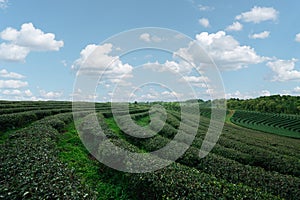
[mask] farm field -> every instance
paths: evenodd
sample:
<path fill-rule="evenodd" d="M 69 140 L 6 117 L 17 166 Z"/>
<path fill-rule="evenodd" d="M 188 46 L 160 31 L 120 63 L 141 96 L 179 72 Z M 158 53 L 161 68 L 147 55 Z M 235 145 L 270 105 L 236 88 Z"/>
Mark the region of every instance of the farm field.
<path fill-rule="evenodd" d="M 233 113 L 235 114 L 231 117 L 231 122 L 244 127 L 256 130 L 260 130 L 265 132 L 272 133 L 285 136 L 297 138 L 300 138 L 300 115 L 280 114 L 264 113 L 252 111 L 248 111 L 238 110 Z"/>
<path fill-rule="evenodd" d="M 299 126 L 299 115 L 280 115 L 236 110 L 230 120 L 236 125 L 225 123 L 222 134 L 218 142 L 211 152 L 204 158 L 199 158 L 199 150 L 209 126 L 210 109 L 200 109 L 201 114 L 198 132 L 189 149 L 171 165 L 155 172 L 138 174 L 121 172 L 110 168 L 99 162 L 88 152 L 81 141 L 74 123 L 71 102 L 22 102 L 0 101 L 0 199 L 135 199 L 299 199 L 300 193 L 300 153 Z M 95 106 L 98 121 L 105 134 L 115 145 L 134 152 L 151 152 L 159 149 L 172 141 L 181 122 L 187 127 L 186 132 L 188 136 L 188 127 L 196 125 L 194 121 L 180 121 L 180 110 L 166 106 L 166 122 L 161 130 L 154 136 L 150 138 L 135 138 L 126 134 L 118 126 L 111 112 L 110 103 L 100 103 Z M 149 114 L 150 104 L 130 104 L 130 117 L 140 126 L 148 127 L 151 131 Z M 98 137 L 95 132 L 97 124 L 90 123 L 87 129 L 83 130 L 84 137 Z M 81 120 L 77 124 L 90 122 L 91 110 L 75 113 Z M 105 149 L 98 149 L 97 142 L 94 146 L 96 152 L 105 156 Z M 178 144 L 184 143 L 184 140 L 177 140 Z"/>

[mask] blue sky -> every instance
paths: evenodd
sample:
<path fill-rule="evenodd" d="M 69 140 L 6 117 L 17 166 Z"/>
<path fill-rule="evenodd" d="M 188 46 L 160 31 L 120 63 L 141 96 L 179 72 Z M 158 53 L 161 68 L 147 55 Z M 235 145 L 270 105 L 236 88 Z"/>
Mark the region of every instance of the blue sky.
<path fill-rule="evenodd" d="M 72 100 L 75 78 L 78 73 L 78 69 L 84 65 L 86 55 L 96 49 L 104 51 L 108 59 L 117 58 L 118 67 L 112 70 L 111 80 L 121 79 L 122 72 L 129 74 L 138 66 L 146 64 L 154 69 L 163 68 L 174 69 L 178 66 L 182 72 L 187 69 L 180 61 L 173 60 L 174 56 L 165 52 L 145 50 L 120 57 L 111 56 L 110 46 L 105 45 L 103 41 L 112 36 L 131 29 L 147 27 L 158 27 L 170 29 L 180 32 L 197 41 L 214 61 L 220 71 L 224 86 L 226 97 L 250 98 L 262 95 L 281 94 L 300 95 L 300 34 L 299 15 L 300 2 L 292 0 L 280 1 L 246 1 L 230 0 L 226 1 L 216 0 L 140 1 L 136 0 L 122 1 L 109 0 L 72 1 L 68 0 L 32 1 L 0 0 L 0 99 L 17 100 Z M 140 88 L 132 98 L 139 100 L 149 100 L 162 99 L 167 101 L 169 97 L 186 96 L 175 90 L 181 88 L 175 84 L 172 88 L 149 86 Z M 106 81 L 105 86 L 97 88 L 96 100 L 103 101 L 108 101 L 111 97 L 113 81 Z M 143 31 L 137 39 L 146 42 L 160 42 L 161 39 Z M 200 78 L 195 78 L 194 74 L 189 74 L 185 80 L 191 80 L 196 87 L 204 81 Z M 199 98 L 206 98 L 205 94 L 210 88 L 197 90 Z M 140 73 L 133 73 L 137 76 L 147 76 Z M 198 55 L 189 55 L 194 58 Z"/>

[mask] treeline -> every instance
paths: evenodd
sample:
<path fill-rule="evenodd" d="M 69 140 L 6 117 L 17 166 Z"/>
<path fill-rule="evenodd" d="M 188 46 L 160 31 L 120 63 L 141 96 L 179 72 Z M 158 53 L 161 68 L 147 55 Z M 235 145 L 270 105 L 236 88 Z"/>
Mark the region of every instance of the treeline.
<path fill-rule="evenodd" d="M 300 114 L 300 96 L 280 95 L 274 95 L 270 96 L 265 96 L 252 99 L 243 100 L 243 99 L 234 98 L 227 100 L 227 109 L 246 110 L 264 112 L 274 113 L 295 114 Z"/>
<path fill-rule="evenodd" d="M 270 113 L 291 114 L 300 114 L 300 96 L 280 95 L 273 95 L 271 96 L 264 96 L 253 99 L 246 99 L 232 98 L 226 100 L 227 105 L 227 109 L 242 110 L 254 111 Z M 181 106 L 189 105 L 191 103 L 198 103 L 201 109 L 205 108 L 218 107 L 222 108 L 224 104 L 224 99 L 210 100 L 205 101 L 201 99 L 192 99 L 182 102 L 152 102 L 147 104 L 159 104 L 163 105 L 166 109 L 170 110 L 179 111 Z"/>

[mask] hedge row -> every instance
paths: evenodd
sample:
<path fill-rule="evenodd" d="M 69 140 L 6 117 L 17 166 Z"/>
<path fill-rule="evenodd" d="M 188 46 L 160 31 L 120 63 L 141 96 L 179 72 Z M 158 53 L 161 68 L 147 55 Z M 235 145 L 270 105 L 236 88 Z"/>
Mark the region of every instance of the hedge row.
<path fill-rule="evenodd" d="M 263 168 L 247 166 L 233 160 L 239 159 L 244 162 L 256 166 L 260 164 L 259 161 L 263 162 L 263 157 L 258 156 L 253 158 L 251 152 L 244 154 L 233 149 L 227 149 L 219 145 L 215 151 L 224 157 L 222 157 L 212 154 L 202 160 L 199 157 L 199 149 L 191 147 L 192 150 L 190 150 L 178 161 L 186 165 L 197 168 L 201 170 L 209 170 L 208 172 L 217 176 L 218 178 L 225 179 L 236 184 L 241 183 L 254 187 L 258 187 L 275 195 L 280 195 L 283 197 L 292 199 L 298 195 L 297 191 L 299 186 L 299 178 L 280 174 L 275 172 L 269 172 L 262 169 Z M 159 134 L 152 138 L 146 140 L 136 139 L 130 137 L 126 137 L 127 140 L 147 151 L 153 151 L 161 148 L 170 142 L 169 138 L 170 130 L 164 131 L 164 128 Z M 284 164 L 278 157 L 278 160 L 275 159 L 272 163 L 284 165 L 285 169 L 291 172 L 296 172 L 295 169 L 298 165 L 294 162 L 294 168 L 289 167 L 293 162 L 288 161 Z M 199 137 L 193 145 L 199 145 L 203 142 Z M 233 171 L 238 171 L 238 176 L 233 176 Z M 194 151 L 193 157 L 190 155 L 189 151 Z M 237 155 L 237 159 L 230 160 Z M 173 128 L 174 133 L 176 129 Z M 225 157 L 231 158 L 229 160 Z"/>
<path fill-rule="evenodd" d="M 60 113 L 69 112 L 72 110 L 68 109 L 52 109 L 48 110 L 39 110 L 23 112 L 18 113 L 6 114 L 0 115 L 0 131 L 5 131 L 11 129 L 20 128 L 18 127 L 23 127 L 34 121 L 41 119 L 47 116 L 54 115 Z"/>
<path fill-rule="evenodd" d="M 130 174 L 129 179 L 132 185 L 132 189 L 137 193 L 139 199 L 207 199 L 211 198 L 246 199 L 280 199 L 280 198 L 258 189 L 254 189 L 248 186 L 241 184 L 233 184 L 221 179 L 217 179 L 213 176 L 199 171 L 190 167 L 175 163 L 170 166 L 156 172 L 141 174 Z M 160 142 L 169 140 L 158 135 L 155 137 L 148 140 L 153 140 L 153 146 L 150 143 L 143 141 L 137 146 L 145 150 L 152 150 L 149 149 Z M 124 143 L 123 139 L 114 138 L 112 141 L 122 147 L 128 149 L 132 149 L 132 151 L 136 151 L 137 147 L 128 146 L 128 142 Z M 122 163 L 122 161 L 126 160 L 122 155 L 116 154 L 116 158 L 114 159 L 110 156 L 110 160 L 117 162 L 118 165 L 128 165 L 128 163 Z M 99 149 L 102 156 L 105 156 L 105 149 Z M 110 132 L 109 129 L 104 128 L 104 130 Z M 99 119 L 100 123 L 104 119 Z M 155 149 L 157 149 L 156 145 Z"/>
<path fill-rule="evenodd" d="M 220 179 L 215 178 L 215 177 L 190 167 L 185 166 L 177 163 L 175 163 L 161 170 L 151 173 L 133 175 L 131 179 L 132 187 L 135 189 L 139 199 L 147 199 L 151 200 L 158 199 L 250 199 L 281 199 L 278 197 L 267 193 L 258 189 L 254 189 L 242 184 L 232 184 Z"/>
<path fill-rule="evenodd" d="M 232 117 L 231 120 L 233 123 L 249 128 L 257 130 L 259 130 L 280 135 L 288 136 L 298 138 L 300 138 L 300 133 L 299 135 L 300 129 L 299 116 L 295 115 L 295 116 L 280 115 L 276 114 L 266 113 L 254 112 L 237 110 Z"/>
<path fill-rule="evenodd" d="M 96 194 L 84 186 L 71 170 L 63 163 L 62 164 L 58 158 L 58 151 L 56 147 L 56 142 L 58 134 L 60 134 L 58 130 L 63 130 L 65 123 L 69 123 L 72 119 L 72 113 L 48 117 L 40 121 L 35 122 L 30 126 L 11 133 L 8 140 L 4 144 L 0 144 L 0 199 L 96 199 Z"/>
<path fill-rule="evenodd" d="M 281 172 L 279 173 L 293 175 L 299 177 L 300 175 L 300 171 L 299 158 L 280 153 L 272 151 L 267 150 L 263 147 L 252 146 L 248 145 L 243 142 L 234 141 L 225 137 L 221 137 L 218 143 L 214 148 L 213 152 L 214 152 L 222 156 L 239 162 L 243 164 L 262 167 L 267 170 Z M 164 128 L 168 126 L 167 130 L 162 130 L 159 134 L 166 138 L 171 139 L 176 135 L 177 131 L 176 127 L 178 123 L 178 118 L 170 116 L 167 121 L 175 127 L 171 127 L 167 123 Z M 197 136 L 193 144 L 194 147 L 200 148 L 202 144 L 202 137 Z M 187 133 L 188 131 L 189 127 L 194 125 L 191 121 L 186 122 L 181 125 Z M 201 129 L 198 130 L 201 131 Z"/>

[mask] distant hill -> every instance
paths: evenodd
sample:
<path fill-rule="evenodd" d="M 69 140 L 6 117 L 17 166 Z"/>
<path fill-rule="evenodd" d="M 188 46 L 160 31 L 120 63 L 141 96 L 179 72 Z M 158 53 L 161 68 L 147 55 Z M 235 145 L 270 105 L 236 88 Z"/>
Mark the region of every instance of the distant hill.
<path fill-rule="evenodd" d="M 232 98 L 228 100 L 227 101 L 227 105 L 228 109 L 245 110 L 264 112 L 275 113 L 296 114 L 300 114 L 300 96 L 280 95 L 274 95 L 270 96 L 264 96 L 253 99 L 249 99 L 245 100 L 236 98 Z"/>

